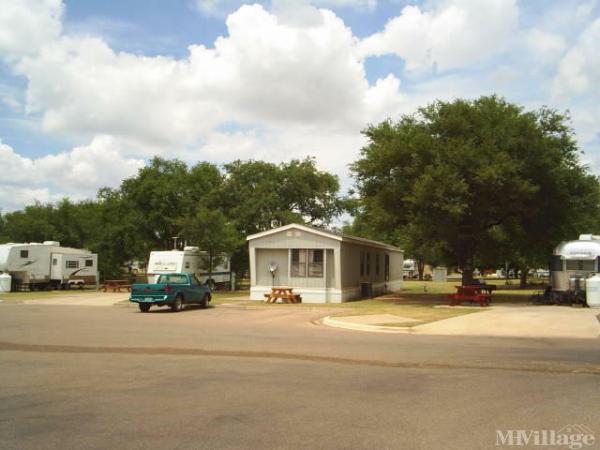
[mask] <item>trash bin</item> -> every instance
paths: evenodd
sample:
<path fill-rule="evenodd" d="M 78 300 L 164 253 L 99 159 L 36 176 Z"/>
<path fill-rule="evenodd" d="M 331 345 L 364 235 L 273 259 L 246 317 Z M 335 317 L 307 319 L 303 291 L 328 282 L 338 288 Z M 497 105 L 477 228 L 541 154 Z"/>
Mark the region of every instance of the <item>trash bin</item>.
<path fill-rule="evenodd" d="M 372 298 L 373 296 L 373 284 L 370 282 L 362 282 L 364 283 L 360 283 L 361 297 L 362 298 Z"/>

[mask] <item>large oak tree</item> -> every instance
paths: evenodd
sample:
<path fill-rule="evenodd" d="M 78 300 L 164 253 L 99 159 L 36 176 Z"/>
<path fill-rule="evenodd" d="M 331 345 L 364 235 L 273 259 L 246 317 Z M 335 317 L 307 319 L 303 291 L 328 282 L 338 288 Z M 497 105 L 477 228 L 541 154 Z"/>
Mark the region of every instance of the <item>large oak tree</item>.
<path fill-rule="evenodd" d="M 463 282 L 470 282 L 475 264 L 496 264 L 507 259 L 518 261 L 524 267 L 548 258 L 554 245 L 562 240 L 575 238 L 585 224 L 597 223 L 599 199 L 598 179 L 579 161 L 579 151 L 567 117 L 547 108 L 529 112 L 494 95 L 473 100 L 439 101 L 418 110 L 416 114 L 403 116 L 398 122 L 387 121 L 368 127 L 364 132 L 369 141 L 352 167 L 359 195 L 358 214 L 367 218 L 372 228 L 408 238 L 413 251 L 433 252 L 447 264 L 460 267 L 463 271 Z"/>

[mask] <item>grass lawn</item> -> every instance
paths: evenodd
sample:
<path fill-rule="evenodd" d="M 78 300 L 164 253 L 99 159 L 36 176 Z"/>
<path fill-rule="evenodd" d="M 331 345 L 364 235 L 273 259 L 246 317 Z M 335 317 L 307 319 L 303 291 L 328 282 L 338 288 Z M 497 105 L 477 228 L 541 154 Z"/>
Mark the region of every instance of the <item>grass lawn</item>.
<path fill-rule="evenodd" d="M 46 291 L 16 292 L 4 293 L 0 293 L 0 299 L 4 301 L 14 301 L 43 298 L 49 298 L 67 295 L 72 294 L 72 295 L 89 294 L 97 293 L 96 288 L 85 288 L 83 289 L 59 290 Z"/>
<path fill-rule="evenodd" d="M 406 281 L 402 290 L 392 294 L 372 299 L 360 300 L 337 304 L 316 304 L 312 303 L 290 304 L 269 304 L 259 301 L 240 300 L 236 301 L 231 298 L 248 296 L 248 290 L 240 293 L 224 293 L 219 297 L 215 297 L 214 304 L 233 303 L 246 306 L 252 306 L 270 308 L 281 308 L 318 309 L 337 317 L 374 314 L 391 314 L 402 317 L 418 320 L 418 322 L 408 322 L 386 323 L 385 326 L 412 326 L 485 310 L 481 306 L 465 303 L 463 307 L 452 308 L 448 307 L 449 303 L 448 294 L 455 292 L 459 281 L 452 281 L 443 283 L 427 281 Z M 519 290 L 516 280 L 513 284 L 506 286 L 504 280 L 488 281 L 488 284 L 496 284 L 499 288 L 492 294 L 493 303 L 530 303 L 532 295 L 540 290 L 537 288 Z"/>

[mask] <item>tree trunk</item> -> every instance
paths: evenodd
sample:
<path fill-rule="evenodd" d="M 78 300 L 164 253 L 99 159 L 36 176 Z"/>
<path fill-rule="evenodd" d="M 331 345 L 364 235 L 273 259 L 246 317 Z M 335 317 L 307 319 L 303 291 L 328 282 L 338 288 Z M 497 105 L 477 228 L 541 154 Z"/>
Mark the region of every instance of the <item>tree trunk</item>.
<path fill-rule="evenodd" d="M 471 267 L 465 267 L 467 268 L 462 268 L 462 284 L 463 286 L 468 285 L 472 285 L 474 281 L 473 275 L 474 269 Z"/>
<path fill-rule="evenodd" d="M 424 269 L 425 263 L 424 259 L 418 258 L 416 260 L 417 264 L 418 276 L 419 281 L 422 281 L 424 276 Z"/>
<path fill-rule="evenodd" d="M 528 268 L 526 267 L 521 270 L 520 279 L 520 288 L 522 289 L 526 288 L 527 284 L 527 276 Z"/>

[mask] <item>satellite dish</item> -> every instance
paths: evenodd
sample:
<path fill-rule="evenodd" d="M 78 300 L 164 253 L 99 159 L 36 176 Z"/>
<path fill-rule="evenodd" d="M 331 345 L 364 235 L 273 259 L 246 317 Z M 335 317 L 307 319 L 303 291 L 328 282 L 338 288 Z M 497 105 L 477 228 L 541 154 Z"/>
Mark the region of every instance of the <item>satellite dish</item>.
<path fill-rule="evenodd" d="M 270 262 L 268 266 L 268 270 L 273 274 L 277 271 L 278 267 L 277 263 L 273 262 Z"/>

